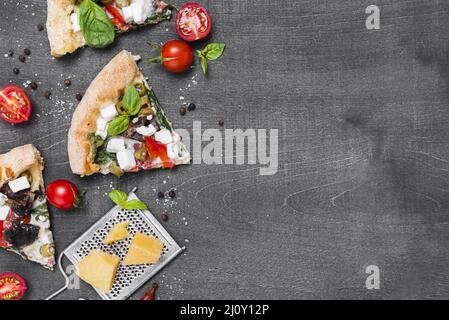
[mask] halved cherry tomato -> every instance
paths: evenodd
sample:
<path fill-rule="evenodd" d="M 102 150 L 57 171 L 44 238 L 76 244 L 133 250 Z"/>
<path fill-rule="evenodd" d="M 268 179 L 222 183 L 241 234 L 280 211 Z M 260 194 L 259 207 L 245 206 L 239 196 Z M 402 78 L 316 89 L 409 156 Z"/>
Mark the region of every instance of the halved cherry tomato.
<path fill-rule="evenodd" d="M 126 23 L 124 18 L 121 14 L 119 10 L 113 5 L 112 4 L 109 4 L 105 5 L 105 8 L 116 20 L 122 24 L 124 24 Z"/>
<path fill-rule="evenodd" d="M 10 123 L 21 123 L 29 120 L 31 112 L 32 106 L 29 98 L 27 94 L 24 90 L 19 87 L 15 85 L 8 85 L 0 90 L 0 118 Z"/>
<path fill-rule="evenodd" d="M 150 62 L 155 63 L 161 63 L 165 69 L 171 72 L 178 73 L 182 72 L 188 69 L 191 65 L 193 61 L 193 54 L 192 50 L 189 45 L 185 42 L 181 40 L 170 40 L 162 46 L 160 55 L 150 60 Z"/>
<path fill-rule="evenodd" d="M 157 142 L 151 137 L 146 137 L 145 140 L 145 146 L 150 157 L 154 159 L 155 158 L 159 157 L 161 159 L 163 168 L 173 168 L 174 164 L 172 160 L 168 157 L 167 151 L 167 147 L 164 145 Z"/>
<path fill-rule="evenodd" d="M 179 36 L 186 41 L 192 42 L 201 39 L 205 38 L 211 31 L 212 23 L 210 16 L 206 9 L 199 3 L 189 2 L 182 6 L 180 10 L 178 11 L 176 19 L 176 29 Z"/>
<path fill-rule="evenodd" d="M 69 210 L 73 208 L 79 208 L 81 205 L 81 200 L 82 196 L 76 186 L 71 182 L 67 180 L 57 180 L 48 184 L 46 194 L 49 201 L 53 206 L 61 210 Z"/>
<path fill-rule="evenodd" d="M 15 273 L 5 273 L 0 275 L 0 300 L 20 300 L 24 295 L 28 288 L 24 279 L 19 275 Z"/>

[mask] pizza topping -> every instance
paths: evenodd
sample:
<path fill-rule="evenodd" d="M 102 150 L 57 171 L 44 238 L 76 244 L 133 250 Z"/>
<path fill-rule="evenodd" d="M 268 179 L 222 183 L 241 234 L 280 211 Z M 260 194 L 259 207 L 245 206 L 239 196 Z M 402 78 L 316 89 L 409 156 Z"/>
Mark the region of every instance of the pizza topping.
<path fill-rule="evenodd" d="M 13 221 L 11 229 L 7 229 L 3 231 L 3 236 L 6 241 L 12 246 L 17 248 L 21 248 L 30 245 L 35 242 L 38 237 L 40 228 L 38 226 L 30 224 L 20 222 L 16 220 L 17 221 Z"/>
<path fill-rule="evenodd" d="M 120 137 L 114 137 L 109 140 L 107 146 L 107 152 L 112 153 L 117 153 L 120 151 L 125 149 L 125 143 L 124 138 Z"/>
<path fill-rule="evenodd" d="M 133 151 L 128 149 L 124 149 L 126 150 L 122 150 L 117 153 L 117 157 L 118 163 L 121 169 L 126 171 L 131 169 L 135 167 L 136 166 L 136 162 Z"/>
<path fill-rule="evenodd" d="M 12 181 L 8 182 L 8 184 L 12 191 L 13 192 L 15 193 L 23 190 L 28 189 L 31 187 L 27 177 L 25 176 L 23 176 L 19 178 Z"/>
<path fill-rule="evenodd" d="M 209 14 L 205 8 L 201 4 L 197 3 L 186 3 L 178 12 L 176 19 L 176 29 L 179 36 L 186 41 L 194 41 L 205 38 L 209 34 L 211 30 L 212 23 Z"/>
<path fill-rule="evenodd" d="M 0 275 L 0 300 L 20 300 L 28 289 L 25 280 L 19 275 L 15 273 L 4 273 Z"/>
<path fill-rule="evenodd" d="M 29 120 L 32 108 L 30 100 L 27 94 L 24 90 L 19 87 L 15 85 L 9 85 L 0 90 L 0 118 L 10 123 L 21 123 Z"/>
<path fill-rule="evenodd" d="M 81 30 L 79 23 L 78 14 L 75 12 L 73 12 L 70 17 L 71 25 L 72 23 L 72 28 L 74 32 L 80 32 Z"/>
<path fill-rule="evenodd" d="M 101 48 L 105 47 L 113 42 L 115 38 L 115 30 L 113 24 L 102 7 L 97 4 L 92 0 L 83 0 L 79 8 L 79 23 L 81 31 L 87 44 L 95 48 Z"/>

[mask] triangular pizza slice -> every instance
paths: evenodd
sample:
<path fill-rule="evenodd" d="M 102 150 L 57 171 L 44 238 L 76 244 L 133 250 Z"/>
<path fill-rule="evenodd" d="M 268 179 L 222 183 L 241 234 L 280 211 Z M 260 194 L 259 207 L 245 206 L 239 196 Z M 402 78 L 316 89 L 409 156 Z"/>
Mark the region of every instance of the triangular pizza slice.
<path fill-rule="evenodd" d="M 32 144 L 15 148 L 4 154 L 0 155 L 0 247 L 18 254 L 24 259 L 38 263 L 47 268 L 52 270 L 55 263 L 54 250 L 54 243 L 50 226 L 50 217 L 46 201 L 44 182 L 42 174 L 44 163 L 39 152 Z"/>
<path fill-rule="evenodd" d="M 114 41 L 116 35 L 121 34 L 140 27 L 156 24 L 164 20 L 170 19 L 172 11 L 171 6 L 160 0 L 47 0 L 47 31 L 51 49 L 51 55 L 55 57 L 60 57 L 73 52 L 86 45 L 93 47 L 100 48 L 106 47 Z"/>
<path fill-rule="evenodd" d="M 126 51 L 122 51 L 111 60 L 96 77 L 90 85 L 74 113 L 68 137 L 68 150 L 70 165 L 73 173 L 83 176 L 87 176 L 99 172 L 105 174 L 112 173 L 120 177 L 123 173 L 158 168 L 172 168 L 178 165 L 190 163 L 191 157 L 179 134 L 175 132 L 171 123 L 167 118 L 153 91 L 138 68 L 134 56 Z"/>

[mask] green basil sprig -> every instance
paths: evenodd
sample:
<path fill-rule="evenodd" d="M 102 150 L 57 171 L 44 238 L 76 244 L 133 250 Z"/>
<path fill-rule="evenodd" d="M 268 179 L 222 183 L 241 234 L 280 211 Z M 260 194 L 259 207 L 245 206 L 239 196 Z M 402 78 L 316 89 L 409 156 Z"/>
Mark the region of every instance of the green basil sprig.
<path fill-rule="evenodd" d="M 148 209 L 147 205 L 143 202 L 137 199 L 127 201 L 127 197 L 128 197 L 126 193 L 120 190 L 112 190 L 109 194 L 110 199 L 115 203 L 124 209 L 131 210 L 144 210 Z"/>
<path fill-rule="evenodd" d="M 130 118 L 128 115 L 120 115 L 112 120 L 109 124 L 108 127 L 107 132 L 109 136 L 115 136 L 119 135 L 127 130 L 129 126 Z"/>
<path fill-rule="evenodd" d="M 95 48 L 103 48 L 112 43 L 115 38 L 115 30 L 113 24 L 102 7 L 91 0 L 83 0 L 79 8 L 79 22 L 82 33 L 87 44 Z"/>
<path fill-rule="evenodd" d="M 137 90 L 134 86 L 130 86 L 126 88 L 125 93 L 122 100 L 124 110 L 130 115 L 133 116 L 139 113 L 141 108 L 140 97 L 140 96 Z"/>
<path fill-rule="evenodd" d="M 224 52 L 225 48 L 225 44 L 221 43 L 211 43 L 206 46 L 203 50 L 197 50 L 198 57 L 200 58 L 201 62 L 201 67 L 204 74 L 207 74 L 208 68 L 208 61 L 216 60 L 222 56 Z"/>
<path fill-rule="evenodd" d="M 108 127 L 107 132 L 109 136 L 114 136 L 119 135 L 124 132 L 128 129 L 131 116 L 135 116 L 139 113 L 141 109 L 141 105 L 140 96 L 137 90 L 134 86 L 130 86 L 126 88 L 125 93 L 122 99 L 123 108 L 125 113 L 115 118 L 109 123 Z"/>

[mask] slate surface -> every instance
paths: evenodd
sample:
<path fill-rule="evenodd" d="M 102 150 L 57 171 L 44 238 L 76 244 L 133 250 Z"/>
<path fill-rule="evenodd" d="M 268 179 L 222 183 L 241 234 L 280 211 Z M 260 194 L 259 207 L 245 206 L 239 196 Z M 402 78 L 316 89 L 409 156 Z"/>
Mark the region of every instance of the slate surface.
<path fill-rule="evenodd" d="M 41 150 L 46 160 L 45 181 L 67 177 L 88 191 L 86 209 L 67 213 L 52 209 L 53 227 L 58 250 L 64 248 L 112 206 L 105 194 L 113 187 L 128 190 L 139 185 L 139 196 L 146 199 L 157 218 L 165 211 L 171 217 L 165 225 L 174 238 L 188 247 L 187 251 L 154 279 L 161 284 L 159 299 L 216 299 L 395 298 L 448 298 L 449 232 L 448 202 L 449 178 L 449 89 L 449 6 L 442 1 L 376 1 L 381 9 L 381 30 L 368 32 L 365 27 L 365 8 L 372 3 L 365 1 L 303 1 L 229 0 L 203 1 L 214 18 L 213 40 L 227 43 L 226 56 L 211 65 L 209 78 L 205 79 L 197 67 L 184 76 L 170 75 L 156 66 L 141 65 L 171 119 L 178 128 L 191 129 L 194 120 L 201 121 L 203 128 L 219 128 L 218 121 L 223 118 L 226 128 L 273 128 L 279 130 L 279 172 L 273 176 L 260 176 L 257 165 L 190 165 L 171 171 L 154 171 L 118 179 L 111 176 L 98 176 L 82 179 L 70 174 L 66 151 L 66 136 L 72 112 L 76 105 L 75 94 L 84 91 L 98 72 L 120 49 L 125 48 L 148 59 L 151 55 L 145 41 L 165 41 L 175 37 L 173 21 L 120 37 L 115 45 L 105 50 L 85 49 L 58 61 L 50 58 L 46 32 L 37 32 L 36 25 L 46 20 L 45 1 L 0 0 L 0 85 L 38 81 L 38 91 L 27 89 L 34 103 L 34 115 L 30 123 L 13 127 L 0 122 L 0 151 L 4 152 L 15 146 L 32 142 Z M 8 253 L 1 253 L 0 272 L 14 271 L 24 275 L 30 287 L 27 299 L 40 299 L 61 286 L 64 278 L 57 272 L 50 272 Z M 365 268 L 373 264 L 379 266 L 381 273 L 381 290 L 367 290 Z M 94 290 L 83 284 L 80 289 L 67 292 L 61 298 L 97 298 Z M 178 114 L 182 97 L 197 104 L 197 110 L 183 117 Z M 155 193 L 176 188 L 177 196 L 174 201 L 157 201 Z M 17 57 L 26 46 L 33 52 L 23 65 Z M 52 90 L 53 96 L 49 101 L 43 97 L 44 90 Z M 67 77 L 73 81 L 68 89 L 61 84 Z M 16 52 L 12 58 L 3 57 L 10 48 Z M 12 73 L 13 66 L 22 70 L 17 76 Z M 132 298 L 141 297 L 148 284 Z"/>

